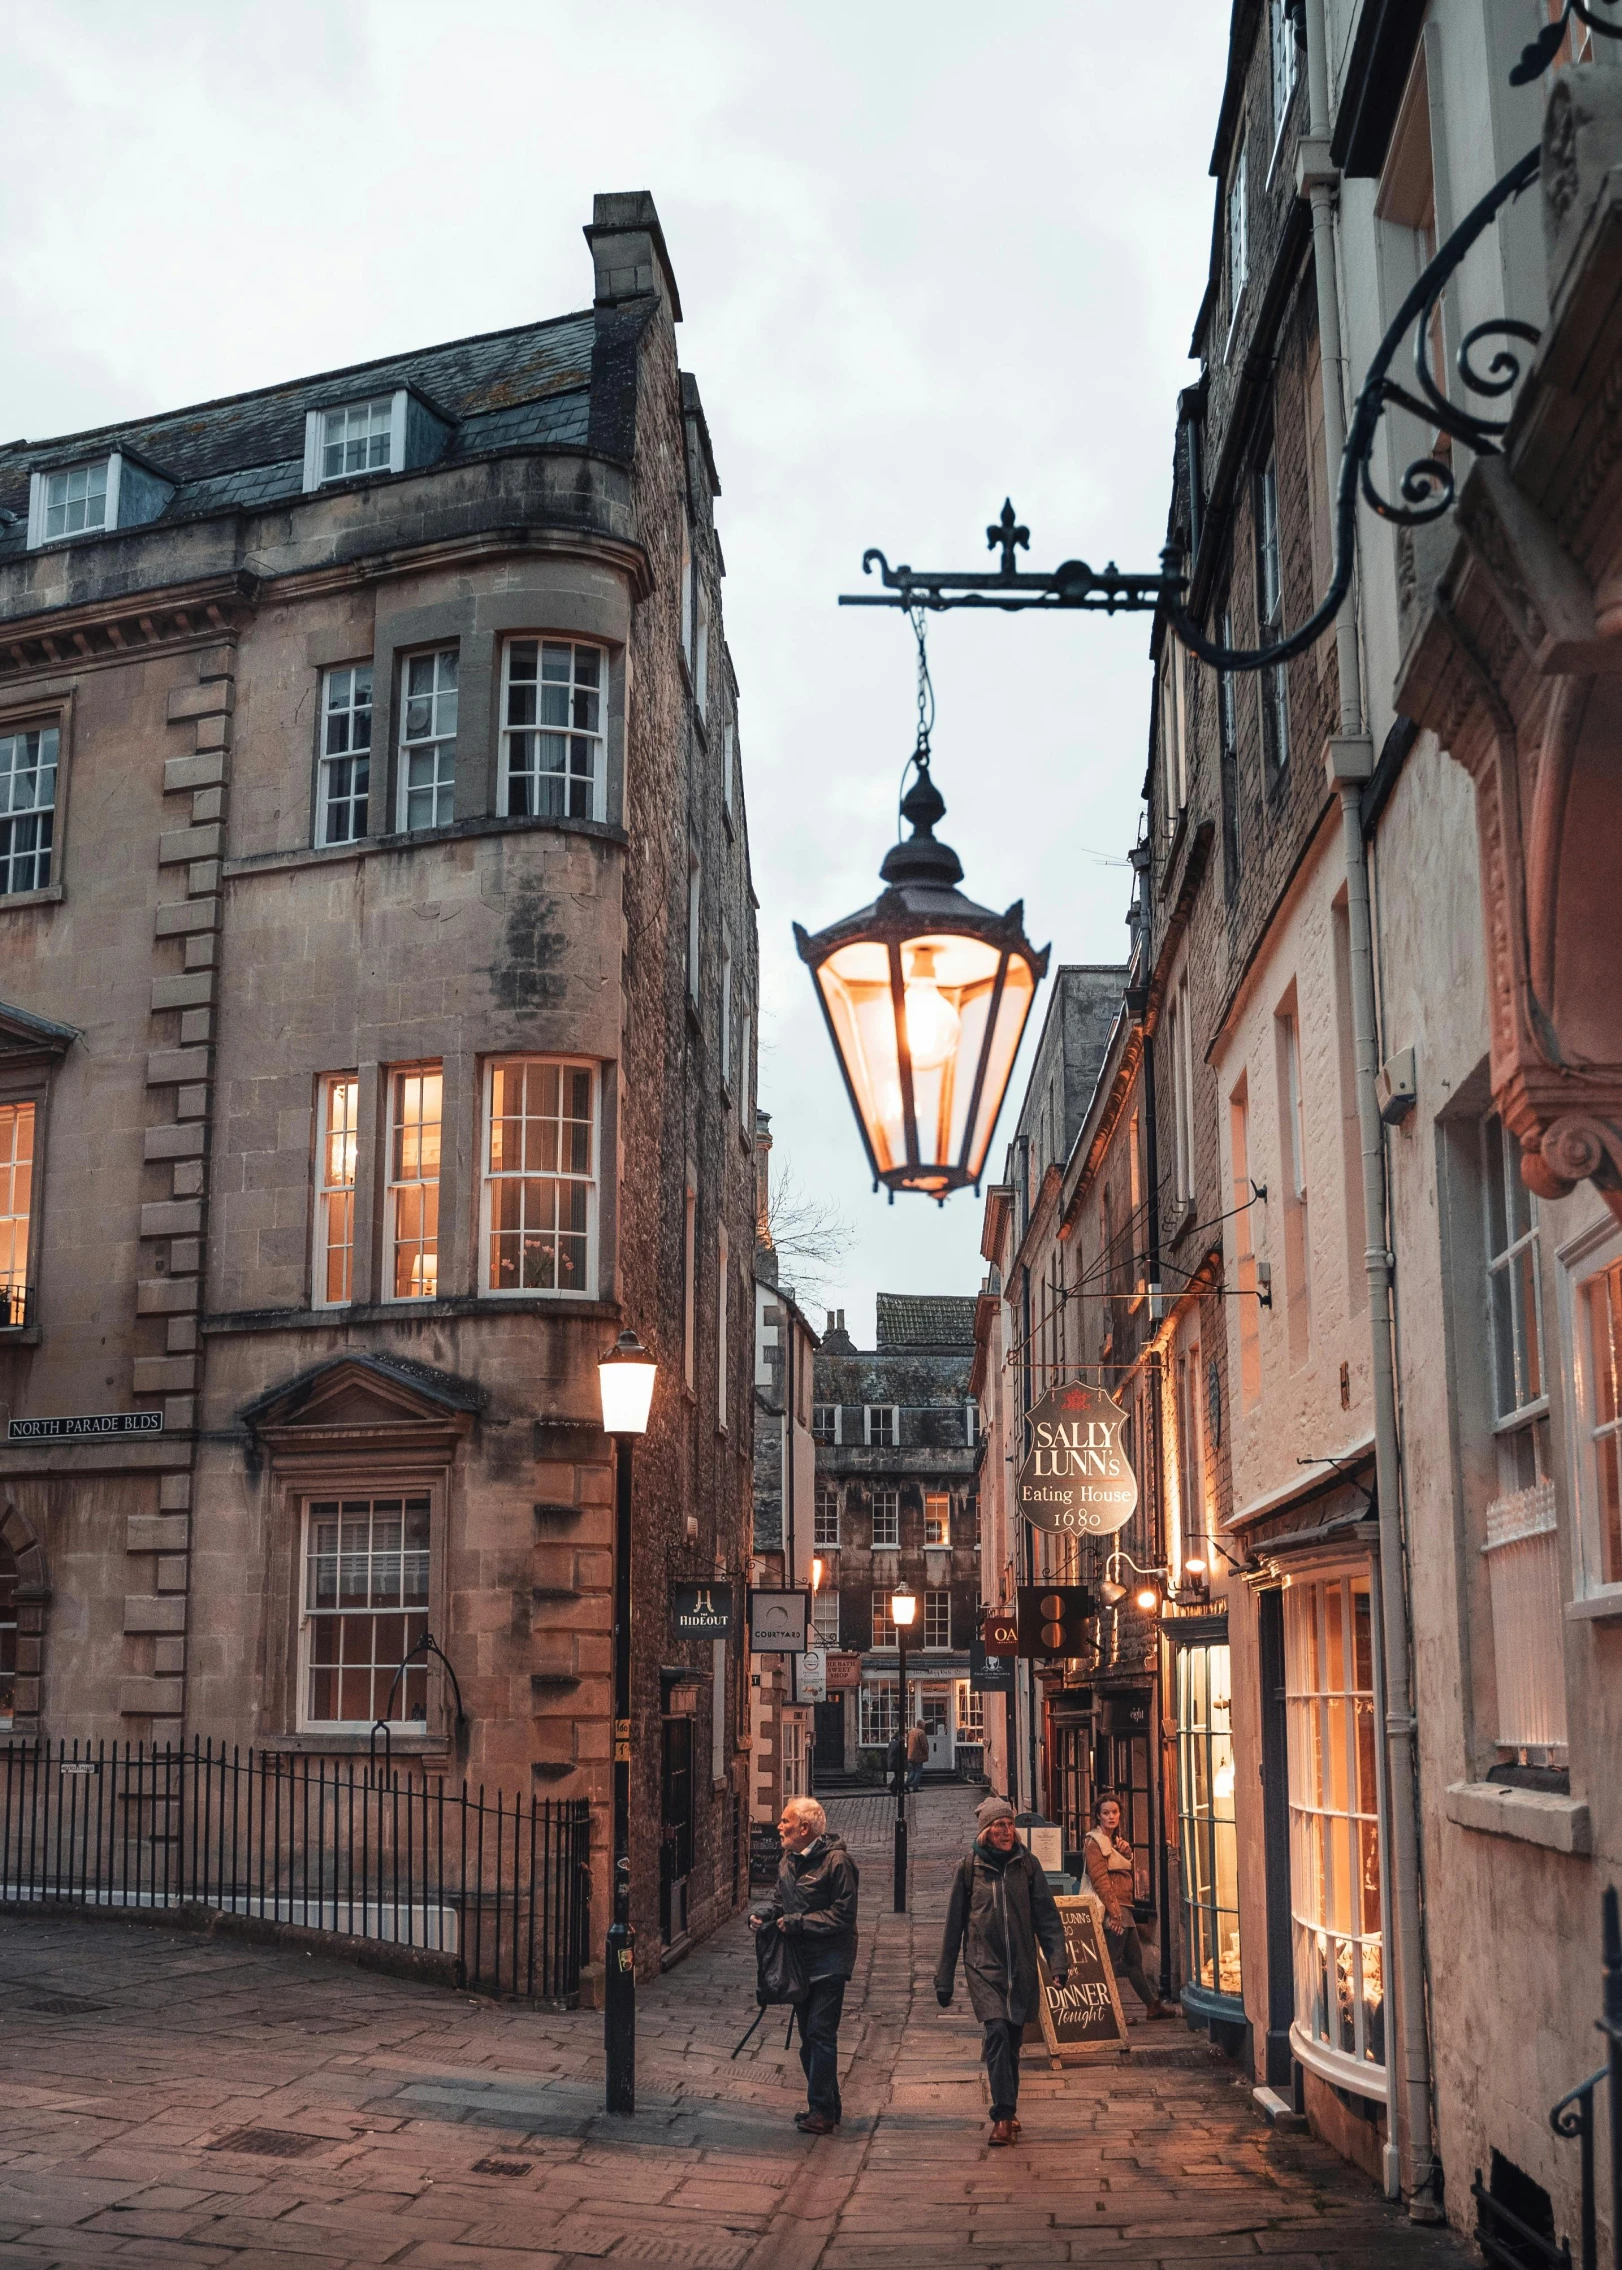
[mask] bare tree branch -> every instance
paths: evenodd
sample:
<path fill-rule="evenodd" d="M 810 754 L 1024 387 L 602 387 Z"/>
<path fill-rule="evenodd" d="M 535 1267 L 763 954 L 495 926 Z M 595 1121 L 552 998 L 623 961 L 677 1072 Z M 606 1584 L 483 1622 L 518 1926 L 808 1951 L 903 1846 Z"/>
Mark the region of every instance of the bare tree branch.
<path fill-rule="evenodd" d="M 777 1258 L 782 1281 L 792 1287 L 799 1303 L 820 1302 L 831 1284 L 836 1282 L 855 1234 L 851 1221 L 829 1202 L 809 1195 L 796 1181 L 793 1168 L 785 1161 L 780 1172 L 774 1176 L 767 1207 L 766 1231 Z"/>

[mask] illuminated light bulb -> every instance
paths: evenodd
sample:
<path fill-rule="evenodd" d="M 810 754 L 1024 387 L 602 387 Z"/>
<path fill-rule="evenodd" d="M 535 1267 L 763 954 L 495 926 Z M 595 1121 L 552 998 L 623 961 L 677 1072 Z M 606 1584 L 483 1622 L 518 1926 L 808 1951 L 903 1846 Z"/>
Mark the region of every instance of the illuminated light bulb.
<path fill-rule="evenodd" d="M 943 995 L 935 981 L 935 949 L 925 946 L 913 948 L 912 969 L 905 986 L 905 1017 L 908 1047 L 914 1068 L 923 1072 L 939 1068 L 953 1054 L 959 1039 L 961 1020 L 957 1010 Z"/>
<path fill-rule="evenodd" d="M 1196 1577 L 1204 1576 L 1206 1569 L 1206 1564 L 1203 1558 L 1197 1557 L 1186 1559 L 1183 1565 L 1186 1572 Z"/>
<path fill-rule="evenodd" d="M 824 1563 L 820 1556 L 813 1556 L 810 1565 L 810 1577 L 811 1587 L 814 1593 L 819 1591 L 824 1573 Z"/>
<path fill-rule="evenodd" d="M 1139 1590 L 1136 1596 L 1136 1606 L 1144 1613 L 1151 1613 L 1158 1604 L 1158 1595 L 1154 1588 L 1146 1585 Z"/>
<path fill-rule="evenodd" d="M 1220 1800 L 1227 1800 L 1233 1796 L 1235 1783 L 1235 1771 L 1232 1761 L 1230 1760 L 1218 1766 L 1214 1774 L 1213 1787 L 1216 1798 Z"/>

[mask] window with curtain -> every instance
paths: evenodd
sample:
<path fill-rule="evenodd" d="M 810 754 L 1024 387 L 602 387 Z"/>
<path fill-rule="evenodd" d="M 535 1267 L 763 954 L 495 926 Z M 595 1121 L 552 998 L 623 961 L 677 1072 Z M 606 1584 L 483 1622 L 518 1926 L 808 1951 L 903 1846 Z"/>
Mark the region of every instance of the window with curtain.
<path fill-rule="evenodd" d="M 1298 1579 L 1284 1592 L 1292 1919 L 1296 2031 L 1305 2043 L 1337 2062 L 1355 2087 L 1354 2075 L 1382 2070 L 1385 2060 L 1385 1986 L 1377 1795 L 1377 1749 L 1369 1577 L 1362 1572 Z"/>
<path fill-rule="evenodd" d="M 1184 1647 L 1177 1654 L 1178 1779 L 1185 1959 L 1188 1981 L 1204 1990 L 1238 1998 L 1242 1991 L 1234 1803 L 1235 1767 L 1232 1736 L 1230 1650 L 1226 1642 Z"/>

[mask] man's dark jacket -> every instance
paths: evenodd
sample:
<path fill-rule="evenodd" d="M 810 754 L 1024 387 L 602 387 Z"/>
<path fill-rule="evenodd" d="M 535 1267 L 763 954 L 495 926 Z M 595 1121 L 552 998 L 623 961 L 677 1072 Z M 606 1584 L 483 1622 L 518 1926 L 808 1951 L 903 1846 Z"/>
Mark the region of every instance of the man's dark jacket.
<path fill-rule="evenodd" d="M 853 1976 L 857 1942 L 858 1870 L 840 1837 L 824 1833 L 798 1854 L 786 1854 L 781 1862 L 774 1900 L 758 1911 L 768 1925 L 783 1917 L 786 1937 L 795 1940 L 804 1959 L 808 1983 Z"/>
<path fill-rule="evenodd" d="M 1036 1946 L 1038 1937 L 1055 1981 L 1068 1975 L 1068 1956 L 1062 1922 L 1042 1867 L 1023 1844 L 1005 1856 L 982 1840 L 978 1840 L 956 1873 L 935 1982 L 937 1996 L 951 1996 L 960 1949 L 975 2016 L 981 2021 L 1030 2022 L 1039 2011 Z"/>

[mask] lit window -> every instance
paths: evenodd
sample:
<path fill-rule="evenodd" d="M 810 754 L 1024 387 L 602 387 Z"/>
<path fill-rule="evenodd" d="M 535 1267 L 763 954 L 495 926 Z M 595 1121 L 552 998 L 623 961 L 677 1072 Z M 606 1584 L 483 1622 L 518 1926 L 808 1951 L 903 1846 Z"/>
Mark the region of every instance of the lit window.
<path fill-rule="evenodd" d="M 507 1059 L 489 1067 L 485 1188 L 485 1290 L 494 1293 L 590 1293 L 594 1283 L 596 1212 L 596 1079 L 591 1066 L 536 1059 Z"/>
<path fill-rule="evenodd" d="M 960 1753 L 965 1745 L 982 1745 L 984 1741 L 984 1695 L 967 1680 L 955 1681 L 956 1744 Z"/>
<path fill-rule="evenodd" d="M 0 1106 L 0 1328 L 22 1326 L 30 1321 L 29 1261 L 35 1126 L 35 1104 L 26 1102 Z"/>
<path fill-rule="evenodd" d="M 437 1240 L 443 1075 L 439 1066 L 426 1066 L 393 1073 L 392 1085 L 390 1170 L 387 1195 L 389 1240 L 393 1258 L 391 1294 L 394 1299 L 432 1298 L 437 1292 Z"/>
<path fill-rule="evenodd" d="M 307 1508 L 304 1637 L 306 1725 L 370 1726 L 386 1714 L 391 1725 L 424 1727 L 427 1716 L 427 1665 L 420 1657 L 395 1681 L 405 1657 L 428 1628 L 430 1501 L 427 1495 L 314 1502 Z"/>
<path fill-rule="evenodd" d="M 898 1550 L 900 1542 L 899 1529 L 899 1489 L 891 1487 L 878 1487 L 873 1490 L 872 1511 L 872 1548 Z"/>
<path fill-rule="evenodd" d="M 108 460 L 47 474 L 45 481 L 45 540 L 51 540 L 105 527 L 107 521 Z"/>
<path fill-rule="evenodd" d="M 603 708 L 606 663 L 601 648 L 562 641 L 512 640 L 505 647 L 500 808 L 509 817 L 600 819 L 604 816 L 606 774 Z"/>
<path fill-rule="evenodd" d="M 1177 1654 L 1178 1776 L 1185 1957 L 1191 1984 L 1238 1999 L 1242 1991 L 1237 1884 L 1237 1854 L 1234 1799 L 1236 1775 L 1232 1739 L 1230 1649 L 1225 1643 L 1181 1648 Z"/>
<path fill-rule="evenodd" d="M 57 726 L 22 730 L 0 737 L 0 896 L 48 887 L 51 880 L 59 737 Z"/>
<path fill-rule="evenodd" d="M 898 1441 L 897 1410 L 894 1406 L 870 1406 L 864 1406 L 865 1441 L 871 1447 L 894 1447 Z"/>
<path fill-rule="evenodd" d="M 927 1493 L 924 1498 L 924 1541 L 926 1545 L 945 1546 L 950 1545 L 950 1495 L 945 1493 Z"/>
<path fill-rule="evenodd" d="M 1365 1575 L 1296 1580 L 1284 1593 L 1291 1869 L 1296 2033 L 1360 2080 L 1385 2063 L 1384 1979 L 1370 1597 Z"/>
<path fill-rule="evenodd" d="M 344 845 L 364 838 L 367 830 L 373 689 L 373 671 L 370 662 L 326 671 L 323 684 L 321 740 L 317 793 L 317 845 Z"/>
<path fill-rule="evenodd" d="M 400 775 L 401 828 L 409 832 L 449 825 L 455 818 L 455 771 L 458 710 L 458 652 L 453 648 L 408 659 L 404 675 L 404 723 L 401 744 Z"/>
<path fill-rule="evenodd" d="M 364 403 L 351 405 L 324 413 L 322 424 L 321 480 L 328 481 L 390 468 L 394 419 L 394 397 L 385 396 Z"/>
<path fill-rule="evenodd" d="M 886 1589 L 872 1591 L 872 1628 L 871 1645 L 874 1650 L 893 1649 L 898 1646 L 896 1629 L 891 1618 L 890 1609 L 891 1591 Z"/>
<path fill-rule="evenodd" d="M 868 1680 L 863 1683 L 859 1695 L 859 1743 L 861 1747 L 885 1749 L 898 1728 L 898 1682 L 894 1680 Z"/>
<path fill-rule="evenodd" d="M 816 1490 L 813 1519 L 813 1547 L 818 1550 L 838 1550 L 840 1541 L 839 1514 L 839 1493 L 836 1485 L 820 1484 Z"/>
<path fill-rule="evenodd" d="M 351 1074 L 342 1074 L 325 1078 L 321 1084 L 318 1141 L 319 1178 L 316 1199 L 316 1250 L 313 1274 L 315 1305 L 342 1305 L 351 1301 L 357 1144 L 358 1080 Z"/>
<path fill-rule="evenodd" d="M 824 1403 L 812 1405 L 811 1431 L 815 1440 L 832 1444 L 840 1442 L 840 1406 Z"/>
<path fill-rule="evenodd" d="M 950 1591 L 945 1589 L 930 1589 L 925 1593 L 924 1642 L 926 1649 L 948 1650 L 951 1644 Z"/>

